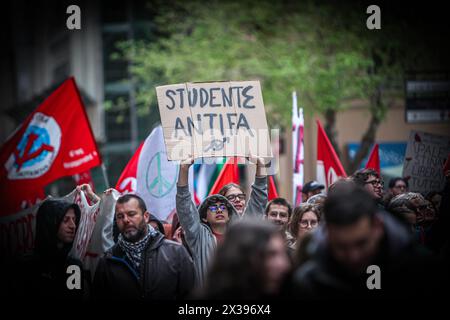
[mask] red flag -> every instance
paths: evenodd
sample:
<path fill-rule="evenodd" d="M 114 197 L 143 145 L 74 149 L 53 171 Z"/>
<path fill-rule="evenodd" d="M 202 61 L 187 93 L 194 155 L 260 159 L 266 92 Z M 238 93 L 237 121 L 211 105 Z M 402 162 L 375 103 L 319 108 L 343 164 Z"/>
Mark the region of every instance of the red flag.
<path fill-rule="evenodd" d="M 37 189 L 32 193 L 30 192 L 27 197 L 23 198 L 20 204 L 20 211 L 34 206 L 42 201 L 46 198 L 45 191 L 42 187 L 41 189 Z"/>
<path fill-rule="evenodd" d="M 371 152 L 367 163 L 365 167 L 367 169 L 374 169 L 379 175 L 380 173 L 380 168 L 379 149 L 379 145 L 377 144 L 375 144 Z"/>
<path fill-rule="evenodd" d="M 217 194 L 221 188 L 225 185 L 229 183 L 234 183 L 239 184 L 239 177 L 237 159 L 236 157 L 227 160 L 213 186 L 211 189 L 209 194 Z"/>
<path fill-rule="evenodd" d="M 73 178 L 76 185 L 89 184 L 91 187 L 93 191 L 94 189 L 94 184 L 92 178 L 91 172 L 92 171 L 88 170 L 84 172 L 83 172 L 73 175 Z"/>
<path fill-rule="evenodd" d="M 64 176 L 71 176 L 101 164 L 101 160 L 91 128 L 74 79 L 70 77 L 50 95 L 24 122 L 0 149 L 0 200 L 2 204 L 2 215 L 7 215 L 18 211 L 23 200 L 41 190 L 48 184 Z"/>
<path fill-rule="evenodd" d="M 136 179 L 137 175 L 137 171 L 139 159 L 144 142 L 143 141 L 138 148 L 135 153 L 126 166 L 123 171 L 117 182 L 115 189 L 122 193 L 134 193 L 137 188 L 137 181 Z"/>
<path fill-rule="evenodd" d="M 269 181 L 268 199 L 269 201 L 275 198 L 278 198 L 278 194 L 276 188 L 273 176 L 269 175 L 271 176 L 268 176 Z"/>
<path fill-rule="evenodd" d="M 317 146 L 317 175 L 316 179 L 319 183 L 324 185 L 328 188 L 329 185 L 334 182 L 340 177 L 346 177 L 346 174 L 340 161 L 333 147 L 319 121 L 317 120 L 318 131 Z"/>
<path fill-rule="evenodd" d="M 194 201 L 196 205 L 199 205 L 201 202 L 196 192 L 195 191 L 194 189 L 194 193 L 193 195 Z"/>

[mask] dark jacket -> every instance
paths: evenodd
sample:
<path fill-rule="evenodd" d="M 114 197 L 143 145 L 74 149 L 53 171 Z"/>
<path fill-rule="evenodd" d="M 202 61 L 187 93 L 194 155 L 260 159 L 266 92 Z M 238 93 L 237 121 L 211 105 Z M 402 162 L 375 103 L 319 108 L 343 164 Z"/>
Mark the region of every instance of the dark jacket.
<path fill-rule="evenodd" d="M 101 299 L 118 299 L 123 298 L 128 299 L 161 300 L 183 299 L 193 288 L 195 276 L 193 264 L 192 260 L 185 248 L 176 242 L 165 239 L 161 233 L 157 232 L 155 236 L 150 239 L 143 253 L 143 263 L 141 263 L 139 276 L 133 268 L 125 253 L 117 244 L 105 254 L 105 256 L 100 260 L 96 270 L 92 289 L 94 298 Z"/>
<path fill-rule="evenodd" d="M 11 270 L 10 277 L 7 281 L 7 285 L 10 297 L 29 297 L 35 299 L 41 299 L 51 297 L 62 299 L 70 299 L 83 298 L 87 279 L 83 274 L 81 262 L 68 256 L 72 244 L 66 244 L 62 247 L 58 245 L 57 233 L 60 225 L 65 215 L 70 208 L 74 209 L 76 220 L 76 225 L 79 226 L 80 216 L 80 210 L 78 205 L 60 200 L 49 199 L 43 202 L 39 207 L 36 218 L 36 227 L 35 246 L 33 254 L 24 257 L 20 257 L 12 262 L 7 268 Z M 75 289 L 69 290 L 66 283 L 69 276 L 66 269 L 71 265 L 76 265 L 80 268 L 81 274 L 81 290 Z"/>
<path fill-rule="evenodd" d="M 157 227 L 157 231 L 158 231 L 164 235 L 165 237 L 165 231 L 163 223 L 156 217 L 151 214 L 149 216 L 149 223 L 152 222 L 156 223 Z"/>
<path fill-rule="evenodd" d="M 449 234 L 450 226 L 450 178 L 446 178 L 446 182 L 442 191 L 442 198 L 441 203 L 438 214 L 438 220 L 433 224 L 432 231 L 432 236 L 430 240 L 430 248 L 436 253 L 445 261 L 446 267 L 448 270 L 450 267 L 450 232 Z"/>
<path fill-rule="evenodd" d="M 386 213 L 381 215 L 384 223 L 385 236 L 381 242 L 379 252 L 372 264 L 379 266 L 381 275 L 381 290 L 369 290 L 367 286 L 367 280 L 373 274 L 364 272 L 358 275 L 348 273 L 332 256 L 328 248 L 326 235 L 323 229 L 316 230 L 307 248 L 312 258 L 300 267 L 293 275 L 293 295 L 297 298 L 315 299 L 330 298 L 401 298 L 421 296 L 425 297 L 436 293 L 440 282 L 445 280 L 442 276 L 442 265 L 427 251 L 415 244 L 408 230 L 390 215 Z"/>

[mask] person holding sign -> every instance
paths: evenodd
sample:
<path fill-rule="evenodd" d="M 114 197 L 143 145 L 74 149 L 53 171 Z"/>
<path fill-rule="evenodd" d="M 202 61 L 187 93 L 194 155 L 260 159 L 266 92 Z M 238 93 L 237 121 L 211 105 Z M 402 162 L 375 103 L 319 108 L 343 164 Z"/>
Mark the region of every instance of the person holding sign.
<path fill-rule="evenodd" d="M 257 162 L 256 174 L 254 183 L 252 184 L 250 197 L 247 202 L 244 190 L 241 186 L 234 183 L 230 183 L 224 186 L 219 190 L 218 194 L 222 195 L 228 199 L 232 203 L 240 217 L 247 216 L 263 216 L 268 201 L 267 182 L 267 177 L 265 174 L 263 160 L 258 157 Z"/>
<path fill-rule="evenodd" d="M 222 82 L 183 83 L 160 86 L 156 87 L 157 96 L 168 160 L 184 160 L 189 153 L 193 158 L 218 157 L 228 157 L 232 156 L 247 157 L 254 155 L 265 158 L 273 158 L 261 88 L 259 81 L 220 81 Z"/>
<path fill-rule="evenodd" d="M 191 251 L 196 274 L 196 282 L 197 286 L 202 286 L 218 243 L 222 241 L 223 236 L 232 218 L 238 215 L 237 211 L 228 199 L 222 195 L 216 194 L 208 196 L 200 205 L 198 209 L 193 203 L 188 184 L 189 168 L 193 163 L 193 158 L 191 157 L 181 163 L 177 185 L 176 208 L 181 227 L 183 228 L 185 235 L 185 239 Z"/>

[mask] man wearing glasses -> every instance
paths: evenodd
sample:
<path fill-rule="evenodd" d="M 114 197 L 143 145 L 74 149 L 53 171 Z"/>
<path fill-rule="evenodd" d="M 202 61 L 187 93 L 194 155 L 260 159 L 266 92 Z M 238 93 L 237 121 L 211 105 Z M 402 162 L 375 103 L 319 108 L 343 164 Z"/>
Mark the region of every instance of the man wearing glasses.
<path fill-rule="evenodd" d="M 240 217 L 258 216 L 262 216 L 268 201 L 267 182 L 266 169 L 265 171 L 264 160 L 261 158 L 256 158 L 256 174 L 254 182 L 251 187 L 251 192 L 248 200 L 242 186 L 232 183 L 227 184 L 220 189 L 218 193 L 219 194 L 224 196 L 232 203 Z"/>
<path fill-rule="evenodd" d="M 355 184 L 365 189 L 377 203 L 379 207 L 385 207 L 382 205 L 383 189 L 384 184 L 377 171 L 370 169 L 362 169 L 355 172 L 351 177 Z"/>

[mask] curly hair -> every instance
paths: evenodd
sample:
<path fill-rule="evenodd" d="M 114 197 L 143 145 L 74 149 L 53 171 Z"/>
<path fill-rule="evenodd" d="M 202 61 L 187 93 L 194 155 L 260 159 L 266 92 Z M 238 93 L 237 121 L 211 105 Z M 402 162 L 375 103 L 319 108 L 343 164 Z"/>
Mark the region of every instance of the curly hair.
<path fill-rule="evenodd" d="M 413 205 L 411 201 L 415 199 L 419 199 L 425 202 L 425 198 L 419 193 L 412 192 L 408 192 L 406 193 L 400 194 L 396 196 L 392 199 L 391 200 L 388 205 L 387 210 L 391 212 L 396 211 L 398 207 L 403 207 L 413 211 L 415 210 L 415 206 Z"/>
<path fill-rule="evenodd" d="M 364 187 L 366 181 L 368 180 L 369 176 L 375 176 L 376 178 L 380 178 L 378 172 L 372 169 L 363 169 L 356 171 L 351 177 L 351 179 L 355 184 L 359 186 Z"/>

